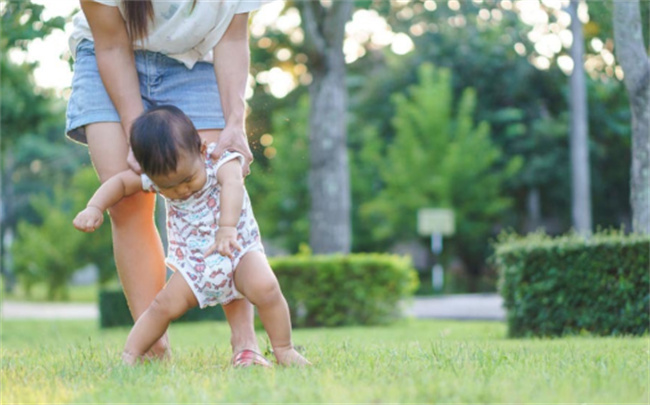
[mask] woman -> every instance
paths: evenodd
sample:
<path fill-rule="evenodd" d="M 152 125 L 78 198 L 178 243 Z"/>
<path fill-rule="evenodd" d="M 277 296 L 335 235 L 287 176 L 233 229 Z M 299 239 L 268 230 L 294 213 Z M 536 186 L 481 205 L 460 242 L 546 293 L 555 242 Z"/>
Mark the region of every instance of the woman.
<path fill-rule="evenodd" d="M 81 0 L 82 11 L 74 17 L 70 45 L 75 61 L 71 96 L 68 104 L 66 133 L 74 140 L 88 145 L 91 159 L 101 182 L 128 168 L 127 157 L 131 162 L 128 135 L 132 122 L 145 110 L 159 104 L 174 104 L 190 117 L 202 138 L 208 142 L 218 142 L 219 148 L 213 153 L 218 156 L 226 149 L 239 151 L 245 158 L 244 174 L 248 174 L 252 156 L 245 133 L 245 107 L 244 96 L 250 61 L 248 43 L 248 13 L 259 7 L 259 0 L 198 1 L 106 0 Z M 118 273 L 134 319 L 138 319 L 165 284 L 165 269 L 163 248 L 153 220 L 154 197 L 142 192 L 123 200 L 109 211 L 111 220 L 114 252 Z M 252 305 L 246 300 L 236 300 L 223 307 L 232 331 L 233 366 L 269 365 L 268 360 L 261 356 L 254 331 Z M 152 349 L 149 355 L 162 358 L 169 352 L 167 334 Z"/>

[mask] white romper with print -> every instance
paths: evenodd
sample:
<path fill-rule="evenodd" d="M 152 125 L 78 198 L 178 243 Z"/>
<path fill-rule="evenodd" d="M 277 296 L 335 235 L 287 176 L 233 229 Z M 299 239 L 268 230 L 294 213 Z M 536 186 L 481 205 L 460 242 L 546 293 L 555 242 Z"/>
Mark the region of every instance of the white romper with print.
<path fill-rule="evenodd" d="M 214 243 L 220 216 L 220 186 L 217 182 L 217 171 L 225 163 L 233 159 L 244 161 L 241 154 L 226 151 L 217 162 L 206 157 L 206 182 L 203 188 L 184 200 L 166 199 L 168 250 L 166 263 L 172 270 L 180 273 L 193 291 L 201 308 L 220 304 L 224 305 L 235 299 L 244 297 L 236 290 L 233 279 L 234 271 L 242 258 L 248 251 L 263 251 L 258 226 L 253 214 L 249 196 L 245 189 L 242 210 L 237 226 L 237 239 L 243 250 L 233 252 L 233 260 L 216 252 L 206 257 L 203 253 Z M 142 184 L 144 191 L 160 192 L 147 175 L 142 174 Z M 208 148 L 208 154 L 214 149 L 215 145 L 211 144 Z"/>

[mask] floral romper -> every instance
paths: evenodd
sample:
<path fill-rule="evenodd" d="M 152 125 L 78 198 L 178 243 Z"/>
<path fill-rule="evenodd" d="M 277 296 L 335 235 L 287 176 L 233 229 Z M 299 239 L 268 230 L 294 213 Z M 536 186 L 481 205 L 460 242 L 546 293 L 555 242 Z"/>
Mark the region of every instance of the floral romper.
<path fill-rule="evenodd" d="M 245 189 L 242 210 L 237 226 L 238 235 L 237 239 L 242 248 L 241 252 L 234 250 L 232 260 L 215 252 L 205 257 L 204 252 L 214 243 L 220 216 L 220 186 L 217 182 L 217 171 L 225 163 L 233 159 L 238 159 L 243 163 L 243 155 L 226 151 L 217 162 L 210 160 L 209 155 L 216 145 L 212 144 L 208 147 L 208 157 L 206 157 L 206 182 L 203 188 L 184 200 L 166 199 L 168 250 L 166 263 L 172 270 L 180 273 L 193 291 L 201 308 L 220 304 L 224 305 L 235 299 L 244 298 L 236 289 L 233 278 L 235 269 L 244 255 L 251 251 L 264 251 L 261 241 L 257 222 L 254 217 L 248 194 Z M 144 191 L 157 192 L 160 191 L 147 176 L 142 174 L 142 183 Z"/>

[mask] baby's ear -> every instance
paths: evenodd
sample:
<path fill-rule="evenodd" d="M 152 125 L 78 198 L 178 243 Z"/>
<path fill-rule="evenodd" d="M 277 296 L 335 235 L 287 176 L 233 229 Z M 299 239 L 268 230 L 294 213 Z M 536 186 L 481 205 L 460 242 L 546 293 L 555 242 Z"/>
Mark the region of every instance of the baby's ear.
<path fill-rule="evenodd" d="M 202 140 L 200 150 L 201 155 L 205 154 L 207 150 L 207 144 L 204 140 L 203 142 Z"/>

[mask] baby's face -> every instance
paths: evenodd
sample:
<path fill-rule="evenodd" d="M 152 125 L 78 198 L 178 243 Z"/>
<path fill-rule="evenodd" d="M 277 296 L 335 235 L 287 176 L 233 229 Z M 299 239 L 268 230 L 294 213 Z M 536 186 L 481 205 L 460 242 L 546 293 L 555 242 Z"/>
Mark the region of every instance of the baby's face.
<path fill-rule="evenodd" d="M 188 198 L 194 193 L 200 190 L 204 186 L 206 179 L 205 164 L 199 154 L 193 155 L 185 152 L 181 152 L 177 163 L 176 172 L 165 175 L 149 176 L 159 189 L 161 194 L 166 198 L 183 200 Z"/>

